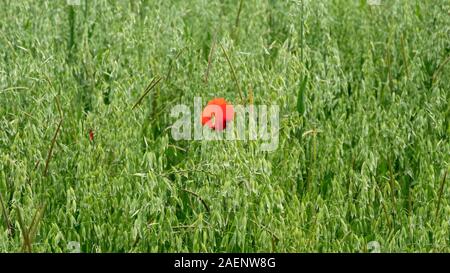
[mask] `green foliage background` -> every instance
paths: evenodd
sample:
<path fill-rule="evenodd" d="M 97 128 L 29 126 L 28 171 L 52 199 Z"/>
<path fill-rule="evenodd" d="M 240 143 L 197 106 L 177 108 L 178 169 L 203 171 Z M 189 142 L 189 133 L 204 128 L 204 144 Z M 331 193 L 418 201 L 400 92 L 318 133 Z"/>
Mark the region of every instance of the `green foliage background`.
<path fill-rule="evenodd" d="M 0 224 L 0 251 L 68 252 L 69 241 L 79 242 L 83 252 L 367 252 L 369 241 L 379 241 L 382 252 L 450 252 L 450 188 L 448 184 L 450 117 L 450 0 L 405 0 L 383 1 L 381 6 L 369 6 L 362 0 L 299 1 L 245 0 L 239 13 L 239 0 L 142 1 L 82 1 L 80 6 L 70 6 L 64 1 L 0 0 L 0 194 L 2 202 Z M 240 103 L 232 73 L 219 44 L 226 49 L 245 97 L 253 90 L 255 104 L 280 105 L 280 137 L 278 149 L 271 153 L 259 151 L 259 142 L 222 141 L 218 142 L 174 141 L 170 133 L 170 107 L 180 103 L 192 106 L 194 96 L 202 96 L 204 101 L 221 96 L 234 103 Z M 164 78 L 135 109 L 131 109 L 153 77 Z M 204 79 L 212 44 L 216 45 L 207 84 Z M 46 171 L 49 150 L 62 114 L 63 118 Z M 95 142 L 90 143 L 88 133 L 91 128 L 95 133 Z"/>

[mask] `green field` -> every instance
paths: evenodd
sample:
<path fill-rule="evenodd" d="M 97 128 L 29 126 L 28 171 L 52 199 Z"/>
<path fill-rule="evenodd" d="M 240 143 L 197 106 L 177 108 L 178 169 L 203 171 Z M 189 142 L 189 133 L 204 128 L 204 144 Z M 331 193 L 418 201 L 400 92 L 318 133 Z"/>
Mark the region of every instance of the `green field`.
<path fill-rule="evenodd" d="M 256 0 L 212 0 L 168 1 L 160 0 L 80 1 L 80 5 L 68 5 L 65 0 L 0 0 L 0 252 L 76 252 L 91 252 L 450 252 L 450 0 L 382 0 L 380 6 L 370 6 L 363 0 L 294 1 Z M 193 109 L 194 97 L 202 97 L 203 103 L 220 96 L 234 104 L 279 105 L 279 144 L 273 152 L 261 151 L 261 140 L 234 141 L 174 140 L 170 128 L 176 120 L 169 114 L 175 105 L 184 104 Z M 146 92 L 148 84 L 157 78 L 160 82 Z"/>

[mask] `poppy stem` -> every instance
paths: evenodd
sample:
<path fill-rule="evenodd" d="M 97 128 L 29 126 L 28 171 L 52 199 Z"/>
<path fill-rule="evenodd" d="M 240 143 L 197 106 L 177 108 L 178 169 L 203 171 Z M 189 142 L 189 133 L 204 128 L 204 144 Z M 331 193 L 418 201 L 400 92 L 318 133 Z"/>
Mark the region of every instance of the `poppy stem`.
<path fill-rule="evenodd" d="M 231 62 L 227 53 L 222 44 L 220 44 L 221 47 L 229 65 L 231 69 L 233 77 L 237 87 L 239 93 L 240 99 L 243 103 L 244 101 L 241 88 L 240 87 L 236 74 L 235 70 Z"/>
<path fill-rule="evenodd" d="M 144 93 L 134 105 L 133 104 L 132 110 L 134 110 L 136 106 L 140 104 L 145 96 L 162 80 L 162 77 L 158 77 L 157 81 L 156 78 L 153 79 L 150 84 L 149 84 L 144 92 Z"/>
<path fill-rule="evenodd" d="M 239 6 L 235 22 L 235 31 L 237 31 L 239 24 L 240 16 L 242 9 L 243 4 L 243 0 L 240 0 Z"/>
<path fill-rule="evenodd" d="M 300 29 L 301 35 L 301 61 L 303 65 L 304 63 L 304 29 L 304 0 L 302 0 L 301 3 L 301 26 L 300 24 L 301 31 Z"/>
<path fill-rule="evenodd" d="M 450 56 L 448 56 L 439 66 L 435 71 L 432 77 L 432 82 L 434 85 L 437 81 L 437 77 L 445 65 L 450 62 Z"/>
<path fill-rule="evenodd" d="M 438 198 L 438 202 L 435 214 L 436 219 L 438 216 L 438 215 L 440 208 L 441 201 L 443 192 L 446 179 L 447 173 L 447 171 L 446 171 L 442 180 L 439 192 Z"/>
<path fill-rule="evenodd" d="M 13 228 L 11 223 L 9 219 L 8 213 L 5 206 L 2 196 L 1 192 L 0 195 L 0 204 L 2 211 L 3 216 L 6 228 L 7 228 L 8 234 L 8 235 L 12 235 L 12 230 Z"/>
<path fill-rule="evenodd" d="M 176 55 L 172 60 L 170 60 L 169 68 L 166 76 L 166 81 L 169 81 L 171 74 L 173 66 L 173 63 L 177 61 L 178 58 L 183 52 L 186 48 L 187 47 L 183 47 L 183 48 L 179 50 L 179 51 Z"/>
<path fill-rule="evenodd" d="M 206 209 L 209 214 L 210 212 L 210 210 L 207 204 L 203 198 L 201 196 L 194 192 L 186 189 L 181 189 L 181 190 L 194 196 L 198 198 Z"/>
<path fill-rule="evenodd" d="M 205 72 L 204 81 L 206 85 L 208 83 L 209 73 L 212 67 L 212 61 L 216 45 L 216 38 L 215 35 L 211 43 L 211 46 L 208 58 L 208 63 L 207 70 Z"/>
<path fill-rule="evenodd" d="M 51 143 L 51 145 L 48 153 L 45 167 L 44 172 L 44 176 L 46 176 L 48 171 L 49 165 L 49 163 L 51 159 L 55 143 L 56 143 L 56 139 L 59 133 L 63 121 L 62 117 L 59 122 L 56 130 L 52 140 Z"/>
<path fill-rule="evenodd" d="M 22 247 L 22 251 L 26 251 L 30 253 L 31 251 L 31 245 L 29 241 L 29 232 L 25 225 L 24 224 L 22 216 L 19 209 L 16 210 L 17 214 L 17 217 L 21 231 L 22 231 L 23 242 Z"/>

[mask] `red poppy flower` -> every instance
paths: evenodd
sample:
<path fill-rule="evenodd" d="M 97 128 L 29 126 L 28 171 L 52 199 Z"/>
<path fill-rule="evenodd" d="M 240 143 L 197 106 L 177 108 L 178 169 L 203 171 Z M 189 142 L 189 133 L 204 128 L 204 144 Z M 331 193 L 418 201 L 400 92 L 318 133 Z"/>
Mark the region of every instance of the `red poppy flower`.
<path fill-rule="evenodd" d="M 202 119 L 201 121 L 203 126 L 206 125 L 212 129 L 218 131 L 220 131 L 226 128 L 226 124 L 234 118 L 234 110 L 233 105 L 229 104 L 225 99 L 221 98 L 217 98 L 208 102 L 207 106 L 204 109 L 202 113 Z"/>
<path fill-rule="evenodd" d="M 94 140 L 94 134 L 91 128 L 89 131 L 89 139 L 92 143 Z"/>

